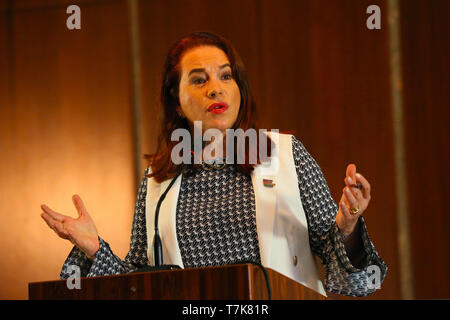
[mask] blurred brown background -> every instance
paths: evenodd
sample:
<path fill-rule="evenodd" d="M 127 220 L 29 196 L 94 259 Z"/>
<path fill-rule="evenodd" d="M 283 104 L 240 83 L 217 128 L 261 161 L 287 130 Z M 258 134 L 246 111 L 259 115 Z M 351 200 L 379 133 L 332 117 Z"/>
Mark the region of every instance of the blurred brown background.
<path fill-rule="evenodd" d="M 235 45 L 246 65 L 259 106 L 261 127 L 293 130 L 322 168 L 335 200 L 340 199 L 346 165 L 353 162 L 371 183 L 373 197 L 365 216 L 370 235 L 378 251 L 390 268 L 382 289 L 366 299 L 450 298 L 450 254 L 448 190 L 449 133 L 449 24 L 450 0 L 228 0 L 179 0 L 85 0 L 0 0 L 0 148 L 2 156 L 0 198 L 0 299 L 28 299 L 28 282 L 58 279 L 61 266 L 73 245 L 58 238 L 40 218 L 40 204 L 45 203 L 57 211 L 77 216 L 70 197 L 75 193 L 80 194 L 94 219 L 100 234 L 122 259 L 127 254 L 137 185 L 146 166 L 141 154 L 154 151 L 158 123 L 158 93 L 163 61 L 169 46 L 180 37 L 193 31 L 208 30 L 224 35 Z M 81 30 L 68 30 L 66 7 L 75 3 L 81 8 Z M 374 4 L 381 8 L 381 30 L 368 30 L 366 7 Z"/>

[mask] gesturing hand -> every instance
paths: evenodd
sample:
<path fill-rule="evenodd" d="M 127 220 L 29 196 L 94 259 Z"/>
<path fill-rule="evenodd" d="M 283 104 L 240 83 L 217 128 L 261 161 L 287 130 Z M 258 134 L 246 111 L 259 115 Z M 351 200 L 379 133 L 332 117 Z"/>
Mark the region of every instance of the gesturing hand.
<path fill-rule="evenodd" d="M 41 205 L 41 209 L 44 211 L 41 216 L 50 228 L 54 230 L 57 235 L 63 239 L 69 240 L 76 246 L 86 254 L 88 258 L 92 260 L 99 248 L 98 233 L 94 223 L 86 209 L 82 200 L 78 195 L 73 195 L 72 200 L 77 210 L 79 215 L 77 219 L 57 213 L 45 205 Z"/>
<path fill-rule="evenodd" d="M 356 172 L 356 167 L 353 163 L 347 166 L 346 175 L 344 181 L 346 185 L 343 189 L 343 193 L 339 203 L 339 210 L 336 217 L 336 222 L 342 233 L 346 236 L 353 232 L 359 217 L 367 208 L 371 198 L 370 193 L 371 188 L 369 182 L 360 174 Z"/>

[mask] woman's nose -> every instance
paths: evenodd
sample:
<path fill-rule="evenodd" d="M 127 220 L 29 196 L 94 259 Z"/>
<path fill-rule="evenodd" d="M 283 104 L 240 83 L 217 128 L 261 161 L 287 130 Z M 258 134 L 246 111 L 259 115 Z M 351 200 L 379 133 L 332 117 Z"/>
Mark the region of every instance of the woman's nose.
<path fill-rule="evenodd" d="M 208 93 L 208 97 L 212 99 L 216 98 L 216 96 L 221 95 L 222 95 L 222 92 L 214 89 L 210 90 Z"/>
<path fill-rule="evenodd" d="M 212 99 L 217 97 L 218 96 L 223 94 L 223 89 L 217 81 L 211 81 L 209 86 L 207 92 L 208 97 Z"/>

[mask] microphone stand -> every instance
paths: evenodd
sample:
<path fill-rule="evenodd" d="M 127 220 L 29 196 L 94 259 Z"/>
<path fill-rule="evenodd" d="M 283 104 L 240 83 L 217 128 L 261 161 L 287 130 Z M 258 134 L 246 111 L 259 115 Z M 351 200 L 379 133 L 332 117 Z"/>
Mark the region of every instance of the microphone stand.
<path fill-rule="evenodd" d="M 160 207 L 168 192 L 171 188 L 177 179 L 181 174 L 183 172 L 184 166 L 182 166 L 178 173 L 176 175 L 172 180 L 169 185 L 161 196 L 157 204 L 155 212 L 155 232 L 153 241 L 155 266 L 158 267 L 162 266 L 163 262 L 163 258 L 162 243 L 159 234 L 158 222 Z"/>
<path fill-rule="evenodd" d="M 132 273 L 153 271 L 177 269 L 181 269 L 181 267 L 177 265 L 163 265 L 163 258 L 162 243 L 159 234 L 158 221 L 160 209 L 162 202 L 165 198 L 168 192 L 171 188 L 177 179 L 182 173 L 184 170 L 184 165 L 183 165 L 159 199 L 156 207 L 155 214 L 155 232 L 153 242 L 153 248 L 155 264 L 154 266 L 143 266 L 132 272 Z"/>

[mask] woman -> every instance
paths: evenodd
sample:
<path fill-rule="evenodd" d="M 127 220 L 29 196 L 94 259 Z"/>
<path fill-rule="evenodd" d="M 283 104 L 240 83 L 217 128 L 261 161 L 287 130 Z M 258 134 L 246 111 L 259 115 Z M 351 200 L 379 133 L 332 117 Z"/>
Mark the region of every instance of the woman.
<path fill-rule="evenodd" d="M 327 291 L 352 296 L 365 296 L 377 290 L 371 283 L 373 265 L 379 269 L 382 283 L 388 270 L 369 238 L 362 215 L 370 200 L 370 185 L 352 163 L 347 168 L 343 193 L 338 206 L 334 202 L 320 168 L 301 143 L 293 136 L 273 133 L 270 137 L 279 150 L 276 159 L 277 170 L 271 172 L 265 171 L 262 157 L 257 156 L 257 164 L 249 163 L 251 148 L 244 150 L 246 162 L 237 164 L 224 165 L 175 165 L 171 154 L 176 142 L 170 140 L 173 130 L 182 128 L 194 132 L 194 121 L 201 121 L 201 130 L 216 129 L 223 133 L 228 129 L 257 129 L 254 119 L 255 105 L 243 64 L 232 46 L 226 39 L 211 33 L 199 32 L 188 35 L 174 44 L 166 58 L 161 94 L 164 115 L 157 151 L 149 160 L 149 164 L 139 190 L 133 222 L 130 250 L 123 261 L 113 254 L 107 243 L 98 236 L 96 228 L 80 197 L 75 195 L 73 201 L 79 214 L 78 220 L 56 212 L 42 204 L 42 218 L 61 238 L 69 240 L 75 245 L 61 270 L 61 279 L 68 278 L 68 265 L 78 265 L 81 269 L 81 276 L 97 276 L 131 272 L 142 266 L 153 264 L 154 215 L 157 202 L 170 181 L 175 182 L 161 206 L 159 226 L 163 245 L 164 263 L 178 265 L 185 268 L 228 264 L 244 260 L 259 262 L 323 294 Z M 326 270 L 325 291 L 322 285 L 314 261 L 313 254 L 320 257 Z"/>

